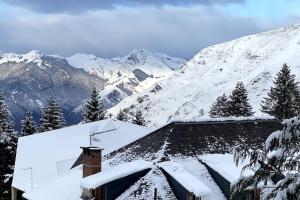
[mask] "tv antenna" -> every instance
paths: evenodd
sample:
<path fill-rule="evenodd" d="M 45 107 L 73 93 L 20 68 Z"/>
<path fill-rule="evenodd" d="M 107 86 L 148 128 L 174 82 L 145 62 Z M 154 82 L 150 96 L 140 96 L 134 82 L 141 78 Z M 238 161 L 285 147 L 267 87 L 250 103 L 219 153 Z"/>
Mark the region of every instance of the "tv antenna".
<path fill-rule="evenodd" d="M 93 139 L 95 141 L 100 141 L 94 136 L 109 132 L 115 131 L 116 129 L 116 128 L 103 131 L 99 131 L 98 133 L 98 126 L 94 126 L 90 128 L 90 136 L 89 134 L 90 140 L 90 146 L 92 146 L 92 143 Z"/>

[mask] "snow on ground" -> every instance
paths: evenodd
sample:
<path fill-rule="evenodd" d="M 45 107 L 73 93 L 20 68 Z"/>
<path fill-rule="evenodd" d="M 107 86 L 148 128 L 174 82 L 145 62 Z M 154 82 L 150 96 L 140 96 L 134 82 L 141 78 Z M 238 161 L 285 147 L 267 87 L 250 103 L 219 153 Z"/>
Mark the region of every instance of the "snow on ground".
<path fill-rule="evenodd" d="M 112 167 L 106 170 L 104 170 L 96 174 L 89 176 L 85 178 L 81 181 L 81 186 L 86 189 L 94 189 L 112 181 L 122 178 L 140 171 L 147 169 L 151 169 L 153 163 L 141 160 L 137 160 L 132 162 L 120 164 L 120 165 Z"/>
<path fill-rule="evenodd" d="M 247 161 L 240 163 L 237 167 L 234 162 L 233 154 L 205 154 L 207 155 L 202 155 L 198 158 L 200 159 L 216 171 L 230 182 L 233 183 L 240 178 L 241 175 L 246 176 L 253 174 L 253 171 L 249 170 L 248 169 L 242 172 L 242 169 L 245 165 Z"/>
<path fill-rule="evenodd" d="M 142 110 L 145 118 L 151 126 L 157 126 L 172 120 L 189 119 L 198 119 L 202 117 L 207 117 L 210 107 L 217 97 L 224 93 L 230 94 L 238 81 L 243 81 L 248 91 L 249 95 L 250 103 L 253 107 L 255 112 L 255 116 L 263 116 L 260 110 L 260 105 L 261 101 L 266 95 L 273 83 L 272 82 L 277 72 L 281 69 L 283 64 L 286 63 L 291 67 L 291 71 L 296 74 L 296 80 L 300 79 L 300 25 L 295 25 L 290 27 L 253 35 L 247 36 L 231 41 L 206 48 L 202 50 L 183 66 L 181 70 L 167 79 L 157 83 L 162 89 L 152 93 L 150 88 L 143 93 L 134 95 L 125 99 L 116 106 L 111 108 L 109 112 L 115 114 L 121 109 L 134 105 L 136 109 Z M 143 99 L 142 102 L 137 103 L 137 99 Z"/>
<path fill-rule="evenodd" d="M 201 197 L 205 199 L 212 195 L 212 191 L 200 180 L 195 176 L 184 169 L 184 167 L 179 164 L 175 162 L 164 162 L 159 164 L 159 166 L 177 181 L 185 188 L 190 192 L 194 194 L 197 197 Z"/>
<path fill-rule="evenodd" d="M 82 152 L 81 146 L 88 146 L 90 139 L 89 134 L 93 132 L 108 131 L 96 136 L 92 140 L 92 145 L 104 148 L 103 153 L 105 155 L 126 145 L 146 135 L 152 131 L 148 128 L 139 126 L 129 123 L 109 119 L 86 124 L 82 124 L 56 130 L 24 137 L 20 137 L 18 143 L 15 167 L 12 186 L 21 190 L 27 191 L 31 190 L 31 183 L 34 189 L 45 185 L 57 179 L 61 175 L 65 173 L 71 167 L 74 162 Z M 31 175 L 33 179 L 32 184 L 31 181 Z"/>

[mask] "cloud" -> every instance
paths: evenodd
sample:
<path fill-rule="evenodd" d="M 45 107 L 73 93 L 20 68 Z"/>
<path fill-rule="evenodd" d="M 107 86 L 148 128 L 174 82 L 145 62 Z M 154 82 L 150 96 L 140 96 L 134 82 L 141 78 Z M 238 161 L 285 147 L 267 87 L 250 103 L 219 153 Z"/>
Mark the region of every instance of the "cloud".
<path fill-rule="evenodd" d="M 183 0 L 123 0 L 12 0 L 0 0 L 1 1 L 8 4 L 20 7 L 43 13 L 79 13 L 84 12 L 89 10 L 106 9 L 111 9 L 117 6 L 123 5 L 124 6 L 129 6 L 133 7 L 138 6 L 157 6 L 159 7 L 165 5 L 181 6 L 200 5 L 224 4 L 237 3 L 243 3 L 245 0 Z"/>
<path fill-rule="evenodd" d="M 242 8 L 228 4 L 223 6 L 209 4 L 214 1 L 207 1 L 208 3 L 204 5 L 184 6 L 174 5 L 152 6 L 124 6 L 118 5 L 111 9 L 98 9 L 77 13 L 76 14 L 67 12 L 61 13 L 42 13 L 20 7 L 6 6 L 4 10 L 1 10 L 3 7 L 0 2 L 0 36 L 1 40 L 0 49 L 1 52 L 14 52 L 23 53 L 33 49 L 37 49 L 49 54 L 60 54 L 64 56 L 69 56 L 75 53 L 89 53 L 104 57 L 110 57 L 123 55 L 135 48 L 147 48 L 163 52 L 175 56 L 190 58 L 203 48 L 208 46 L 250 34 L 256 33 L 281 26 L 286 26 L 296 22 L 300 19 L 298 15 L 282 18 L 282 20 L 269 20 L 261 19 L 251 15 L 237 15 L 235 11 Z"/>
<path fill-rule="evenodd" d="M 117 7 L 111 10 L 102 10 L 92 11 L 78 15 L 66 14 L 37 14 L 33 12 L 24 10 L 20 10 L 12 18 L 0 17 L 0 25 L 1 29 L 0 34 L 2 42 L 0 48 L 3 51 L 22 52 L 37 49 L 53 54 L 57 53 L 66 56 L 79 52 L 97 54 L 95 55 L 108 57 L 127 54 L 132 48 L 149 48 L 177 56 L 189 58 L 204 47 L 245 35 L 258 32 L 264 29 L 255 19 L 242 17 L 238 18 L 222 13 L 208 6 L 195 6 L 191 8 L 171 6 L 165 6 L 161 8 L 151 7 L 146 7 L 139 9 L 128 7 Z"/>

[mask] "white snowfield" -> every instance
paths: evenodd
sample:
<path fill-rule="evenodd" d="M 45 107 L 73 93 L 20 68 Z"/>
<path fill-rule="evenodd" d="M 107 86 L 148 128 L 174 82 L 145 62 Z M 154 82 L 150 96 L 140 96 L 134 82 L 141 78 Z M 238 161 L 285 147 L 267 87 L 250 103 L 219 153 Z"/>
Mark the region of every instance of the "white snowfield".
<path fill-rule="evenodd" d="M 254 172 L 251 170 L 247 169 L 242 172 L 242 168 L 247 164 L 247 159 L 245 162 L 241 163 L 240 162 L 238 166 L 235 165 L 234 161 L 233 154 L 207 154 L 199 157 L 199 159 L 200 159 L 207 164 L 227 180 L 232 183 L 236 182 L 241 176 L 248 176 L 253 174 Z"/>
<path fill-rule="evenodd" d="M 213 194 L 211 190 L 195 176 L 186 170 L 185 171 L 184 167 L 177 163 L 173 162 L 164 162 L 159 164 L 159 168 L 160 167 L 164 170 L 177 181 L 185 188 L 190 192 L 194 194 L 197 197 L 201 197 L 201 199 L 206 199 Z"/>
<path fill-rule="evenodd" d="M 66 58 L 70 64 L 77 68 L 81 68 L 87 71 L 87 72 L 95 74 L 101 77 L 109 80 L 109 82 L 113 82 L 119 79 L 120 77 L 118 73 L 124 73 L 124 75 L 131 74 L 133 69 L 140 69 L 149 75 L 152 75 L 156 77 L 164 76 L 164 73 L 171 74 L 171 71 L 179 69 L 186 61 L 185 59 L 173 57 L 157 52 L 147 49 L 134 49 L 129 54 L 122 57 L 118 57 L 109 59 L 105 58 L 100 58 L 94 55 L 88 54 L 76 54 L 70 57 Z"/>
<path fill-rule="evenodd" d="M 81 180 L 81 187 L 85 188 L 86 189 L 95 189 L 105 184 L 110 182 L 127 176 L 146 169 L 151 169 L 153 164 L 150 162 L 141 160 L 137 160 L 137 161 L 130 162 L 128 163 L 124 163 L 114 167 L 112 167 L 106 170 L 105 169 L 102 171 L 96 174 L 87 177 Z"/>
<path fill-rule="evenodd" d="M 138 94 L 151 87 L 157 82 L 167 78 L 174 74 L 175 70 L 178 70 L 186 61 L 185 59 L 173 57 L 160 53 L 146 49 L 132 50 L 128 55 L 122 57 L 118 57 L 110 59 L 96 57 L 95 55 L 81 54 L 76 54 L 70 57 L 66 58 L 70 64 L 77 68 L 81 68 L 91 74 L 94 74 L 101 78 L 105 79 L 108 81 L 105 85 L 103 90 L 100 91 L 100 95 L 103 97 L 115 95 L 122 99 L 133 94 Z M 108 98 L 107 101 L 111 101 Z"/>
<path fill-rule="evenodd" d="M 56 130 L 19 138 L 18 143 L 15 167 L 12 186 L 20 190 L 25 191 L 35 190 L 40 187 L 48 184 L 67 172 L 82 152 L 81 146 L 89 146 L 90 142 L 90 136 L 91 132 L 104 132 L 101 134 L 97 135 L 92 138 L 92 146 L 95 146 L 103 148 L 103 155 L 107 154 L 143 137 L 152 131 L 148 128 L 121 121 L 107 119 L 101 121 L 73 126 Z"/>
<path fill-rule="evenodd" d="M 28 63 L 33 62 L 37 63 L 37 64 L 41 62 L 41 59 L 40 59 L 42 55 L 39 51 L 33 50 L 25 54 L 6 53 L 0 54 L 0 64 L 4 63 L 11 62 L 19 63 L 24 62 Z"/>
<path fill-rule="evenodd" d="M 208 112 L 213 102 L 216 98 L 224 93 L 230 94 L 238 81 L 243 81 L 248 91 L 249 95 L 250 103 L 253 107 L 255 112 L 255 116 L 263 116 L 260 110 L 260 105 L 261 101 L 266 95 L 273 83 L 272 83 L 277 72 L 281 69 L 283 64 L 286 63 L 290 66 L 292 73 L 296 74 L 296 80 L 300 80 L 300 25 L 296 25 L 289 27 L 275 30 L 254 35 L 247 36 L 231 41 L 205 48 L 198 53 L 194 58 L 189 61 L 177 72 L 169 78 L 157 83 L 162 89 L 156 92 L 150 92 L 151 88 L 140 94 L 134 95 L 125 99 L 117 105 L 111 108 L 109 112 L 115 114 L 121 109 L 134 105 L 138 109 L 143 111 L 146 121 L 150 121 L 149 125 L 154 126 L 165 124 L 166 122 L 178 119 L 197 119 L 208 116 Z M 137 103 L 138 97 L 143 97 L 143 102 Z"/>

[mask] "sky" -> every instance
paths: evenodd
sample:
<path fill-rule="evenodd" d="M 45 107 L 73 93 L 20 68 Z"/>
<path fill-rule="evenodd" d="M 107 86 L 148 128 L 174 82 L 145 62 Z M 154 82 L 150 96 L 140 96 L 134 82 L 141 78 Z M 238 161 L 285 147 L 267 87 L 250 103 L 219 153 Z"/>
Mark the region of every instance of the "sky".
<path fill-rule="evenodd" d="M 300 5 L 299 0 L 150 0 L 28 0 L 0 0 L 0 52 L 9 52 L 24 53 L 34 49 L 39 50 L 47 54 L 58 54 L 64 56 L 70 56 L 76 53 L 84 53 L 93 54 L 100 57 L 113 57 L 125 55 L 133 49 L 146 48 L 165 53 L 170 55 L 189 59 L 202 49 L 208 46 L 243 36 L 290 25 L 300 22 Z"/>

